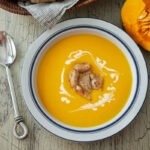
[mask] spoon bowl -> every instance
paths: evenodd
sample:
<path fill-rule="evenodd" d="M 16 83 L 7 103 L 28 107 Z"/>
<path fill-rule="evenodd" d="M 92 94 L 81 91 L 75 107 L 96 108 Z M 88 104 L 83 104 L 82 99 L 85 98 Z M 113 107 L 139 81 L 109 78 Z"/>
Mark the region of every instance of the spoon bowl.
<path fill-rule="evenodd" d="M 1 52 L 0 59 L 0 64 L 4 66 L 5 65 L 9 65 L 13 63 L 16 57 L 16 49 L 13 41 L 10 35 L 8 34 L 4 31 L 0 31 L 0 54 Z"/>

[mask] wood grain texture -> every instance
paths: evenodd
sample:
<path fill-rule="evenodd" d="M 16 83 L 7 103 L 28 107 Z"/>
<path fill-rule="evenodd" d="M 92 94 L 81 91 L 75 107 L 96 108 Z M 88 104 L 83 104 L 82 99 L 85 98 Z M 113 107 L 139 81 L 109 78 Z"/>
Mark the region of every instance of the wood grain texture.
<path fill-rule="evenodd" d="M 140 112 L 131 124 L 123 130 L 117 134 L 109 138 L 99 141 L 88 143 L 78 143 L 62 139 L 48 132 L 39 125 L 33 118 L 29 112 L 23 100 L 20 87 L 21 87 L 20 79 L 23 60 L 27 48 L 30 44 L 39 34 L 45 30 L 43 26 L 42 28 L 31 16 L 24 16 L 12 14 L 0 9 L 0 30 L 4 30 L 11 34 L 14 39 L 15 44 L 17 49 L 17 58 L 15 62 L 11 67 L 15 89 L 20 110 L 24 117 L 27 124 L 29 128 L 30 133 L 28 137 L 24 140 L 20 141 L 14 138 L 12 133 L 12 129 L 14 124 L 13 115 L 13 109 L 10 96 L 8 84 L 6 78 L 5 69 L 0 66 L 0 149 L 5 150 L 135 150 L 150 150 L 150 103 L 149 99 L 150 97 L 150 93 L 148 92 L 145 102 Z M 63 20 L 72 19 L 70 18 L 87 17 L 101 19 L 107 21 L 116 25 L 122 29 L 122 25 L 120 17 L 120 11 L 124 0 L 98 0 L 89 6 L 82 8 L 73 10 L 66 13 L 62 19 Z M 147 63 L 149 75 L 150 80 L 150 53 L 147 52 L 141 49 Z"/>

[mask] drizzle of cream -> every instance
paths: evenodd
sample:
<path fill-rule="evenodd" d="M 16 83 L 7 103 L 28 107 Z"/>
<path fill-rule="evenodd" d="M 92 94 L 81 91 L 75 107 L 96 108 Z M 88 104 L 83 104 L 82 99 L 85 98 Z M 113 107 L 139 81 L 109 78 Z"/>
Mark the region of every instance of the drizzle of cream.
<path fill-rule="evenodd" d="M 80 58 L 86 55 L 89 55 L 92 59 L 92 61 L 93 59 L 95 63 L 95 60 L 93 56 L 89 51 L 85 50 L 84 51 L 82 50 L 76 50 L 78 51 L 71 52 L 69 56 L 68 55 L 68 60 L 66 60 L 65 64 L 68 65 Z"/>
<path fill-rule="evenodd" d="M 95 103 L 90 103 L 86 104 L 75 110 L 71 111 L 72 112 L 80 111 L 85 110 L 91 109 L 92 110 L 97 111 L 98 109 L 98 107 L 104 107 L 106 103 L 109 103 L 113 100 L 114 96 L 114 92 L 108 92 L 110 93 L 106 93 L 101 96 L 98 97 L 99 100 Z"/>
<path fill-rule="evenodd" d="M 114 83 L 117 83 L 119 79 L 119 74 L 117 73 L 111 73 L 110 76 L 113 80 Z"/>
<path fill-rule="evenodd" d="M 111 91 L 114 92 L 116 91 L 116 88 L 115 87 L 111 85 L 112 86 L 108 86 L 107 89 L 107 91 Z"/>
<path fill-rule="evenodd" d="M 61 97 L 61 101 L 66 103 L 67 104 L 71 103 L 70 102 L 70 100 L 66 97 Z"/>
<path fill-rule="evenodd" d="M 69 97 L 73 97 L 69 94 L 69 91 L 68 93 L 64 86 L 64 78 L 65 68 L 63 68 L 61 76 L 61 80 L 60 91 L 59 93 L 63 95 L 65 95 Z"/>
<path fill-rule="evenodd" d="M 95 60 L 97 64 L 97 65 L 101 70 L 104 69 L 108 71 L 108 72 L 112 72 L 116 73 L 118 72 L 114 69 L 110 68 L 106 66 L 107 64 L 108 63 L 104 60 L 102 60 L 98 57 L 96 57 L 96 60 Z"/>

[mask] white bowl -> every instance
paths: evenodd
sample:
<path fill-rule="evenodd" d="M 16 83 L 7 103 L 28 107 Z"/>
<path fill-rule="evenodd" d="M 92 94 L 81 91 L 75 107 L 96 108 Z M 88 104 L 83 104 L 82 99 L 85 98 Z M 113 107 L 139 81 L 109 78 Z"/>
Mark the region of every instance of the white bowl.
<path fill-rule="evenodd" d="M 26 104 L 34 118 L 46 129 L 52 133 L 61 137 L 67 139 L 75 141 L 93 141 L 102 139 L 110 136 L 118 132 L 128 125 L 132 121 L 139 111 L 144 101 L 146 94 L 148 83 L 148 78 L 146 66 L 145 62 L 141 53 L 138 47 L 128 35 L 124 32 L 115 26 L 109 23 L 102 21 L 94 19 L 89 19 L 84 18 L 80 19 L 75 19 L 63 22 L 57 25 L 52 29 L 46 31 L 35 40 L 30 46 L 26 54 L 23 66 L 22 73 L 22 90 L 23 94 Z M 94 34 L 107 39 L 119 47 L 126 57 L 127 58 L 131 68 L 133 81 L 131 93 L 128 100 L 126 104 L 118 115 L 111 120 L 101 125 L 95 127 L 87 128 L 78 128 L 67 125 L 62 123 L 47 112 L 40 101 L 36 88 L 36 84 L 35 80 L 37 68 L 39 63 L 43 56 L 51 46 L 56 43 L 60 40 L 68 36 L 76 34 L 82 34 L 80 33 Z"/>

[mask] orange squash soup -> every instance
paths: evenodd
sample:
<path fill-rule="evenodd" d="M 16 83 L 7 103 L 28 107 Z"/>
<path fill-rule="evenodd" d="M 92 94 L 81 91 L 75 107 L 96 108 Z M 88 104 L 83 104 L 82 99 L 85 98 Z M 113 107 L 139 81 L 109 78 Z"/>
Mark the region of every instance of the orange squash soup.
<path fill-rule="evenodd" d="M 46 110 L 55 118 L 64 124 L 76 127 L 84 127 L 84 128 L 97 126 L 107 122 L 114 118 L 124 107 L 129 97 L 131 91 L 132 83 L 132 75 L 129 63 L 125 56 L 118 47 L 109 41 L 105 39 L 95 35 L 87 34 L 79 34 L 67 37 L 61 40 L 52 46 L 46 53 L 43 57 L 39 65 L 37 73 L 37 88 L 39 95 L 41 101 Z M 70 86 L 69 77 L 70 72 L 76 64 L 81 64 L 86 63 L 90 64 L 92 72 L 100 76 L 103 80 L 103 84 L 100 89 L 94 89 L 90 91 L 90 98 L 86 98 L 77 92 Z"/>

